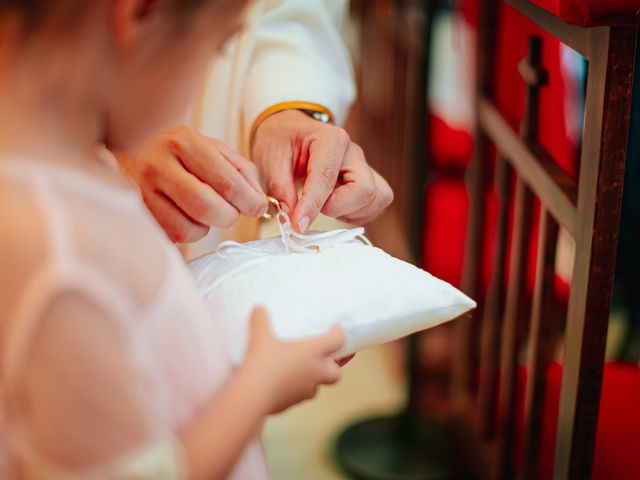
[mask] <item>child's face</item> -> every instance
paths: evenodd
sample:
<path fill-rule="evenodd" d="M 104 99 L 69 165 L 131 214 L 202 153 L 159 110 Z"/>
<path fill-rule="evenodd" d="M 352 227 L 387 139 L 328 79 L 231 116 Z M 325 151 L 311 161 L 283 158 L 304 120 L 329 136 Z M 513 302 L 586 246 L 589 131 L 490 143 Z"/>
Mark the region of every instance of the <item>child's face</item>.
<path fill-rule="evenodd" d="M 106 142 L 111 149 L 132 150 L 140 147 L 151 136 L 164 128 L 184 121 L 184 115 L 199 89 L 208 66 L 222 50 L 228 40 L 242 28 L 246 6 L 250 2 L 243 0 L 206 0 L 192 12 L 170 13 L 165 12 L 149 13 L 149 18 L 144 22 L 124 16 L 114 20 L 115 53 L 113 61 L 114 81 L 107 87 L 106 100 Z"/>

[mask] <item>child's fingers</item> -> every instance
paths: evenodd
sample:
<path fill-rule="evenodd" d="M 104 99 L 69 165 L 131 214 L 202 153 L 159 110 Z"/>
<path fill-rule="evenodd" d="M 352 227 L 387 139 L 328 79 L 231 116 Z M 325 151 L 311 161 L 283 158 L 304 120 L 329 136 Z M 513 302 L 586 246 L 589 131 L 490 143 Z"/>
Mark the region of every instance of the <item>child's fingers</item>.
<path fill-rule="evenodd" d="M 257 306 L 251 314 L 250 323 L 251 339 L 263 338 L 267 336 L 271 337 L 273 336 L 269 317 L 267 310 L 261 306 Z"/>
<path fill-rule="evenodd" d="M 341 371 L 339 366 L 331 359 L 326 365 L 323 370 L 322 376 L 320 382 L 322 384 L 327 385 L 331 385 L 337 383 L 341 376 Z"/>
<path fill-rule="evenodd" d="M 307 390 L 303 396 L 304 400 L 310 400 L 314 398 L 317 395 L 318 391 L 318 385 L 314 385 Z"/>
<path fill-rule="evenodd" d="M 344 345 L 345 337 L 344 329 L 339 325 L 337 324 L 332 327 L 330 331 L 317 339 L 317 344 L 322 355 L 330 355 L 338 351 Z"/>

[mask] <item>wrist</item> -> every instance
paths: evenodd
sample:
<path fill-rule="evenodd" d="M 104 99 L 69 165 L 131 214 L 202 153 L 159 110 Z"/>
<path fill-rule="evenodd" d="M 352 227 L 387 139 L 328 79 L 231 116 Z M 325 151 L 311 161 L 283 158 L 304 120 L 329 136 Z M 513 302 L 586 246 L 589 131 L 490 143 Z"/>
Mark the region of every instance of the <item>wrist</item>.
<path fill-rule="evenodd" d="M 322 121 L 325 123 L 333 123 L 334 119 L 333 113 L 326 107 L 320 104 L 304 101 L 289 101 L 276 104 L 266 109 L 256 117 L 250 130 L 249 140 L 252 144 L 258 129 L 265 120 L 278 113 L 286 111 L 300 111 L 306 114 L 312 113 L 312 116 L 319 115 L 318 120 Z"/>
<path fill-rule="evenodd" d="M 246 398 L 252 411 L 266 417 L 273 411 L 273 395 L 267 381 L 269 377 L 252 366 L 252 362 L 245 362 L 236 373 L 234 383 L 235 388 Z"/>

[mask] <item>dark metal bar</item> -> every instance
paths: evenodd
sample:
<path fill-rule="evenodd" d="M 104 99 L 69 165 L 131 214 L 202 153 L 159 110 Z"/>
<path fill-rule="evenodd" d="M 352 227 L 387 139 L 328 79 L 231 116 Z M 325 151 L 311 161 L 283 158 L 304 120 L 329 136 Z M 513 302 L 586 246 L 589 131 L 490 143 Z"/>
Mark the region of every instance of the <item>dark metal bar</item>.
<path fill-rule="evenodd" d="M 414 212 L 410 234 L 412 240 L 411 249 L 415 264 L 419 267 L 423 267 L 423 254 L 425 210 L 425 195 L 428 173 L 428 121 L 429 113 L 427 101 L 429 74 L 429 58 L 432 40 L 432 28 L 437 9 L 435 2 L 429 1 L 422 5 L 419 10 L 421 20 L 420 24 L 422 28 L 421 45 L 412 46 L 418 51 L 419 64 L 415 70 L 415 88 L 408 88 L 409 93 L 418 92 L 418 100 L 408 94 L 406 101 L 407 108 L 414 108 L 413 115 L 414 126 L 413 137 L 410 143 L 413 148 L 414 168 L 408 172 L 413 176 L 414 195 L 411 199 L 411 207 Z M 405 411 L 402 415 L 406 422 L 410 422 L 419 415 L 419 390 L 421 372 L 420 363 L 420 334 L 409 336 L 407 348 L 407 403 Z"/>
<path fill-rule="evenodd" d="M 462 289 L 473 298 L 479 298 L 482 289 L 481 280 L 482 258 L 484 246 L 484 225 L 486 201 L 489 143 L 480 128 L 476 128 L 474 154 L 467 172 L 467 187 L 469 194 L 469 210 L 462 283 Z M 452 397 L 456 411 L 463 411 L 469 402 L 471 381 L 471 371 L 476 341 L 473 336 L 472 321 L 478 321 L 467 317 L 456 321 L 454 342 L 456 349 L 452 367 Z M 491 96 L 493 91 L 493 82 L 492 68 L 495 60 L 497 5 L 497 0 L 480 2 L 480 18 L 478 34 L 477 63 L 477 88 L 478 96 Z M 481 312 L 483 307 L 480 303 L 478 311 Z"/>

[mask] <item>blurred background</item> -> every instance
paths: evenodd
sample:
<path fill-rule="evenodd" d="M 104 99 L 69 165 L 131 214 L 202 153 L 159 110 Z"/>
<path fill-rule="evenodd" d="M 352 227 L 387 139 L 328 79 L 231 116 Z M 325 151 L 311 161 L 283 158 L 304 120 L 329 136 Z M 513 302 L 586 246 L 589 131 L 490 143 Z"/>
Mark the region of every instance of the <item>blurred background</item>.
<path fill-rule="evenodd" d="M 465 290 L 464 269 L 470 199 L 466 182 L 474 149 L 475 102 L 479 8 L 479 0 L 351 0 L 351 20 L 343 29 L 352 53 L 360 94 L 346 126 L 354 141 L 362 146 L 370 163 L 391 183 L 397 198 L 387 213 L 366 229 L 369 239 L 392 254 L 417 264 L 433 274 Z M 468 417 L 459 415 L 453 379 L 459 345 L 455 321 L 415 337 L 362 352 L 344 368 L 344 377 L 339 387 L 323 391 L 318 398 L 269 421 L 264 437 L 274 480 L 386 479 L 405 478 L 486 478 L 491 470 L 491 439 L 477 433 Z M 640 433 L 640 166 L 639 95 L 634 95 L 618 261 L 606 349 L 607 359 L 597 436 L 593 478 L 640 478 Z M 567 177 L 577 181 L 583 132 L 588 65 L 583 57 L 542 30 L 506 3 L 498 2 L 495 22 L 494 103 L 504 118 L 517 131 L 525 113 L 526 86 L 517 64 L 527 55 L 531 35 L 543 38 L 542 60 L 549 81 L 540 89 L 538 142 Z M 550 478 L 553 462 L 561 371 L 564 349 L 563 326 L 571 284 L 575 246 L 570 235 L 561 229 L 558 234 L 551 314 L 558 319 L 558 335 L 550 339 L 553 361 L 547 371 L 544 416 L 539 419 L 543 447 L 539 457 L 538 478 Z M 488 293 L 494 273 L 500 193 L 492 186 L 485 197 L 483 222 L 487 234 L 483 241 L 480 297 Z M 366 418 L 390 418 L 400 431 L 383 438 L 389 430 L 372 428 L 369 436 L 379 437 L 381 449 L 361 453 L 370 446 L 352 430 Z M 539 205 L 534 201 L 526 268 L 527 291 L 534 293 Z M 525 355 L 517 358 L 516 409 L 524 417 Z M 520 462 L 521 437 L 514 437 L 508 450 Z M 466 319 L 473 336 L 485 335 L 473 318 Z M 472 392 L 480 391 L 481 377 L 470 379 Z M 513 225 L 514 207 L 508 209 L 507 225 Z M 368 458 L 365 464 L 353 466 L 356 458 Z M 493 169 L 484 173 L 489 180 L 498 174 Z M 469 355 L 480 363 L 480 351 Z M 512 239 L 506 235 L 507 252 Z M 637 79 L 633 90 L 640 95 Z"/>

